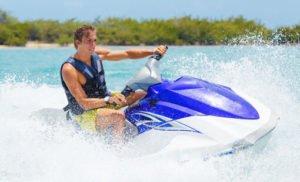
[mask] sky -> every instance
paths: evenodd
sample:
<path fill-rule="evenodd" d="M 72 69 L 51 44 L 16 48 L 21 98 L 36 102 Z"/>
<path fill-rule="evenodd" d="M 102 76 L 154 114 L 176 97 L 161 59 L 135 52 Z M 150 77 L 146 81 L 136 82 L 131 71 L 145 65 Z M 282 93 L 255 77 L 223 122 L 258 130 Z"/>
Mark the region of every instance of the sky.
<path fill-rule="evenodd" d="M 280 26 L 292 26 L 300 23 L 300 0 L 146 0 L 73 0 L 0 0 L 0 9 L 6 11 L 12 16 L 16 17 L 21 21 L 29 20 L 46 19 L 58 20 L 62 22 L 72 18 L 83 21 L 92 21 L 96 18 L 104 19 L 108 17 L 131 18 L 141 21 L 147 19 L 167 19 L 177 17 L 190 16 L 194 18 L 214 20 L 226 19 L 230 17 L 235 17 L 242 16 L 248 20 L 254 20 L 264 25 L 269 28 L 277 28 Z"/>

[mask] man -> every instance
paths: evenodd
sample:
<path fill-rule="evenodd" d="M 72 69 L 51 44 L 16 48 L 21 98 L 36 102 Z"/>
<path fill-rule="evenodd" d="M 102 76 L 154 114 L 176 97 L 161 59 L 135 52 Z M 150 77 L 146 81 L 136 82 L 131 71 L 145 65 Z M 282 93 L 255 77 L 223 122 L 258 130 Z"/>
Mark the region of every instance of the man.
<path fill-rule="evenodd" d="M 74 45 L 77 50 L 75 54 L 64 62 L 61 68 L 61 78 L 62 84 L 65 90 L 68 101 L 68 105 L 66 107 L 72 114 L 82 129 L 87 129 L 91 130 L 95 133 L 104 132 L 109 127 L 113 126 L 113 137 L 116 143 L 122 141 L 125 122 L 125 116 L 124 112 L 113 108 L 112 103 L 116 103 L 120 106 L 124 106 L 132 104 L 145 95 L 146 93 L 142 91 L 131 93 L 126 99 L 122 94 L 118 93 L 111 95 L 111 93 L 107 91 L 102 63 L 103 60 L 114 61 L 118 61 L 126 59 L 137 59 L 146 57 L 153 54 L 159 54 L 164 55 L 166 51 L 165 46 L 160 46 L 156 49 L 134 49 L 114 51 L 103 48 L 96 48 L 96 31 L 94 27 L 85 25 L 76 30 L 74 37 Z"/>

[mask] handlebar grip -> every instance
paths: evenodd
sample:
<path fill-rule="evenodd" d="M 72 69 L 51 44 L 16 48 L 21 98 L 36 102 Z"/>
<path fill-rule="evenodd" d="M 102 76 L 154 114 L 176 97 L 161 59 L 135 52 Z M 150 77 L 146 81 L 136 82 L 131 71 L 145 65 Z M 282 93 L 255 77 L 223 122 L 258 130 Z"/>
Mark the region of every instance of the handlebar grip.
<path fill-rule="evenodd" d="M 156 60 L 160 60 L 161 59 L 161 55 L 159 54 L 153 54 L 155 55 L 151 56 L 152 57 L 156 59 Z M 168 46 L 166 45 L 164 45 L 167 50 L 168 48 Z"/>
<path fill-rule="evenodd" d="M 128 86 L 126 84 L 126 87 L 122 90 L 121 94 L 125 96 L 126 97 L 128 97 L 132 91 L 133 92 L 135 91 L 133 90 Z M 114 102 L 111 104 L 115 107 L 119 104 L 116 103 Z"/>

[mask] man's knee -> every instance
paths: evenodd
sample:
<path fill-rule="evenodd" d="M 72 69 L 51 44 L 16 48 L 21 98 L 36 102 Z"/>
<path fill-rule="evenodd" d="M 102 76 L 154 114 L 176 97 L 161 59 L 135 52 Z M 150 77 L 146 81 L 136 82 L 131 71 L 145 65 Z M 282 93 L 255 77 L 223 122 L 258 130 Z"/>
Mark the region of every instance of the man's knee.
<path fill-rule="evenodd" d="M 125 113 L 122 111 L 116 111 L 114 114 L 115 116 L 119 118 L 119 120 L 120 120 L 124 121 L 125 119 Z"/>

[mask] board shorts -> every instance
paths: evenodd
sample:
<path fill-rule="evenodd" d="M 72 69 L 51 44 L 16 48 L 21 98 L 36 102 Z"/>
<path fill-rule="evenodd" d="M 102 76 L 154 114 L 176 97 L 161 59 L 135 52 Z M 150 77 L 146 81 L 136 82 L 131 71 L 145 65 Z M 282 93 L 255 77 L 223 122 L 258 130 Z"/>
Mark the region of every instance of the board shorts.
<path fill-rule="evenodd" d="M 109 105 L 99 108 L 86 111 L 84 113 L 77 115 L 73 115 L 73 117 L 76 121 L 82 130 L 85 131 L 90 132 L 94 134 L 101 135 L 105 134 L 106 130 L 107 129 L 100 129 L 102 130 L 96 129 L 95 124 L 96 114 L 97 116 L 98 111 L 105 108 L 106 109 L 119 109 L 123 106 L 121 105 L 114 106 L 112 105 Z M 117 95 L 115 94 L 119 92 L 112 92 L 112 96 Z"/>

